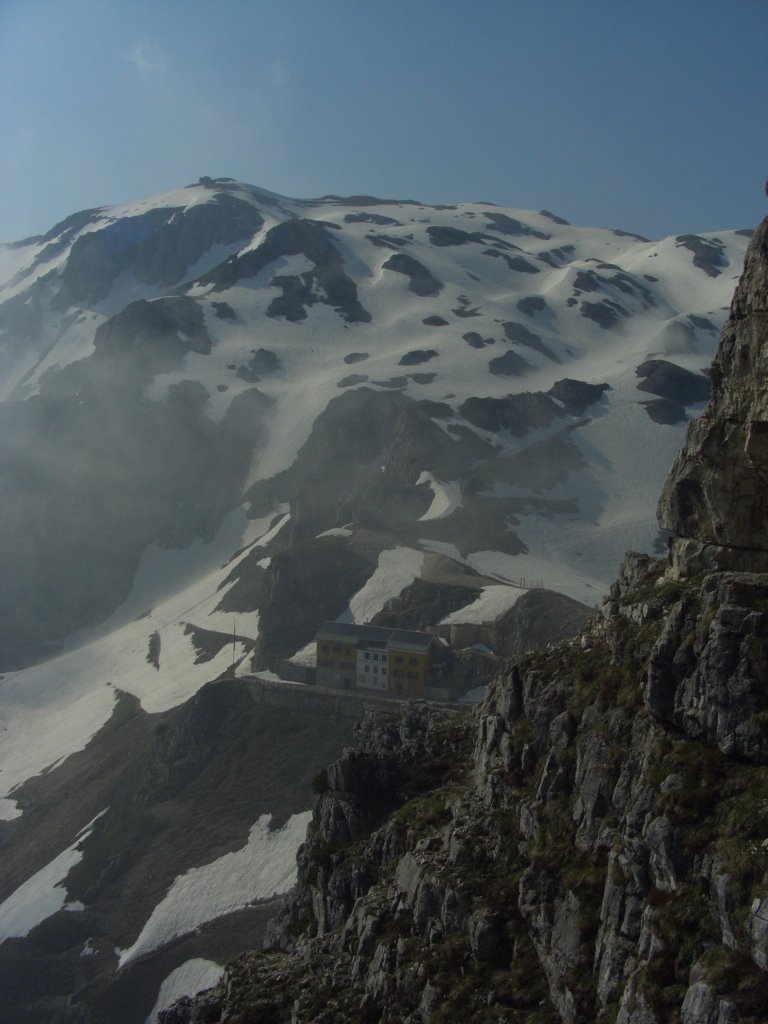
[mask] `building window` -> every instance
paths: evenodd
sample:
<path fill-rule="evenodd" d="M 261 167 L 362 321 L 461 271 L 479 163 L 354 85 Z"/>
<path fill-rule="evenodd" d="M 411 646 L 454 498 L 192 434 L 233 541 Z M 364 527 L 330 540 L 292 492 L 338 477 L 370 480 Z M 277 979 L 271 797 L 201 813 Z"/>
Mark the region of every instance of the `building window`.
<path fill-rule="evenodd" d="M 407 678 L 413 680 L 418 679 L 418 672 L 408 671 L 407 674 Z"/>
<path fill-rule="evenodd" d="M 368 673 L 370 672 L 370 667 L 369 665 L 365 665 L 365 672 Z"/>
<path fill-rule="evenodd" d="M 398 655 L 399 656 L 395 656 L 395 661 L 398 665 L 403 663 L 403 657 Z"/>
<path fill-rule="evenodd" d="M 370 659 L 370 655 L 367 651 L 365 654 L 365 659 L 368 660 Z"/>
<path fill-rule="evenodd" d="M 327 644 L 321 644 L 321 648 L 320 648 L 323 653 L 328 653 L 329 649 L 329 645 Z"/>
<path fill-rule="evenodd" d="M 409 665 L 416 665 L 417 661 L 415 657 L 410 657 L 408 661 Z"/>

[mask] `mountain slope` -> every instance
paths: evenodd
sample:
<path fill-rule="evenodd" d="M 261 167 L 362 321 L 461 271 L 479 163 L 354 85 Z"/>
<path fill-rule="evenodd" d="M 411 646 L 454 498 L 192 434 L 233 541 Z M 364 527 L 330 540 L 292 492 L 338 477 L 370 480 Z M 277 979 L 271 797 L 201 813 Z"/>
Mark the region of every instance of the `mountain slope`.
<path fill-rule="evenodd" d="M 62 1012 L 75 988 L 95 1019 L 114 1020 L 119 992 L 140 991 L 126 1021 L 148 1013 L 162 982 L 188 959 L 226 957 L 234 951 L 221 922 L 211 940 L 176 936 L 117 972 L 119 949 L 132 948 L 180 879 L 227 856 L 269 847 L 288 858 L 287 847 L 263 833 L 262 814 L 274 814 L 274 830 L 309 806 L 308 779 L 343 746 L 347 726 L 313 713 L 298 751 L 283 737 L 290 715 L 276 715 L 264 751 L 249 751 L 249 737 L 266 728 L 246 683 L 205 685 L 251 663 L 267 678 L 283 670 L 285 658 L 305 659 L 315 630 L 325 618 L 387 619 L 407 628 L 499 622 L 494 639 L 500 654 L 543 644 L 599 600 L 624 549 L 662 547 L 652 505 L 690 417 L 697 414 L 709 389 L 705 373 L 750 233 L 734 231 L 651 242 L 621 231 L 572 227 L 554 215 L 474 203 L 442 208 L 362 197 L 291 200 L 226 178 L 201 182 L 155 199 L 75 214 L 43 236 L 0 249 L 0 804 L 6 864 L 0 895 L 10 935 L 0 948 L 19 987 L 7 1006 L 25 1006 L 38 969 L 47 979 L 37 1019 Z M 261 754 L 292 782 L 277 802 L 264 790 L 247 806 L 229 798 L 239 771 L 264 772 Z M 143 758 L 162 766 L 169 759 L 190 768 L 183 800 L 155 798 Z M 488 658 L 469 652 L 459 680 L 468 687 L 488 677 Z M 213 716 L 213 736 L 181 724 L 218 701 L 228 712 Z M 197 845 L 197 817 L 182 810 L 199 804 L 212 812 Z M 17 909 L 36 905 L 25 936 L 18 934 Z M 109 890 L 132 895 L 134 910 L 125 916 Z M 208 753 L 221 768 L 205 776 Z M 123 845 L 147 857 L 122 857 Z"/>
<path fill-rule="evenodd" d="M 756 233 L 713 367 L 716 389 L 701 421 L 694 422 L 663 493 L 661 515 L 677 517 L 681 530 L 665 560 L 629 552 L 601 615 L 571 641 L 508 663 L 473 716 L 457 716 L 424 704 L 411 704 L 398 715 L 367 717 L 358 728 L 357 745 L 330 766 L 299 861 L 299 883 L 271 928 L 266 953 L 244 953 L 215 987 L 160 1014 L 161 1024 L 189 1024 L 192 1020 L 329 1024 L 354 1019 L 379 1024 L 446 1024 L 455 1020 L 523 1024 L 760 1024 L 768 1003 L 768 808 L 764 797 L 768 774 L 768 576 L 765 569 L 764 446 L 743 439 L 763 436 L 766 422 L 761 370 L 768 340 L 763 299 L 768 263 L 768 219 Z M 722 466 L 736 467 L 724 480 Z"/>
<path fill-rule="evenodd" d="M 0 340 L 7 400 L 0 405 L 0 606 L 0 656 L 7 669 L 50 655 L 57 642 L 80 647 L 63 661 L 6 679 L 5 712 L 10 730 L 22 736 L 32 692 L 44 718 L 45 706 L 79 708 L 75 732 L 38 743 L 54 760 L 81 747 L 114 703 L 105 681 L 164 708 L 184 698 L 222 666 L 198 667 L 192 629 L 239 630 L 236 658 L 255 648 L 260 668 L 272 668 L 308 642 L 322 619 L 342 613 L 386 551 L 406 546 L 428 582 L 430 551 L 442 554 L 478 593 L 490 581 L 548 588 L 594 605 L 627 547 L 649 551 L 658 541 L 652 503 L 680 441 L 682 427 L 707 390 L 703 374 L 746 242 L 743 231 L 649 242 L 623 232 L 571 227 L 552 215 L 470 203 L 447 209 L 364 198 L 291 201 L 226 178 L 202 183 L 145 202 L 76 214 L 44 236 L 4 248 L 7 279 L 0 293 Z M 303 594 L 300 626 L 281 637 L 273 610 L 293 601 L 298 580 Z M 337 605 L 320 607 L 307 565 L 336 575 Z M 343 525 L 330 571 L 323 533 Z M 168 652 L 153 669 L 145 661 L 151 642 Z M 2 754 L 8 785 L 17 780 L 5 748 Z M 266 561 L 281 550 L 291 564 Z M 144 626 L 129 620 L 150 611 Z"/>

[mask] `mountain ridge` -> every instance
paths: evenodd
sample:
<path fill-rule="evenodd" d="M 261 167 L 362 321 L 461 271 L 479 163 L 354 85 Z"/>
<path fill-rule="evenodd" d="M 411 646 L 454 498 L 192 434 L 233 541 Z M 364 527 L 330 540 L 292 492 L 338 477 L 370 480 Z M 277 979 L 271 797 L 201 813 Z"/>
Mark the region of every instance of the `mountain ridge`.
<path fill-rule="evenodd" d="M 709 359 L 746 243 L 737 231 L 648 242 L 622 231 L 574 228 L 553 215 L 475 204 L 431 208 L 412 202 L 293 201 L 229 180 L 210 181 L 165 196 L 76 215 L 31 244 L 1 250 L 0 353 L 5 400 L 0 403 L 0 596 L 1 832 L 16 868 L 2 879 L 0 917 L 11 930 L 0 950 L 13 963 L 19 1001 L 41 1020 L 85 1012 L 113 1021 L 117 991 L 136 990 L 131 1013 L 148 1013 L 160 980 L 183 965 L 175 956 L 221 948 L 222 919 L 205 924 L 199 944 L 187 933 L 118 968 L 114 948 L 130 949 L 174 909 L 165 899 L 188 873 L 199 879 L 223 857 L 264 848 L 289 857 L 277 836 L 284 813 L 259 792 L 258 807 L 275 814 L 272 833 L 243 804 L 222 811 L 221 829 L 247 845 L 224 851 L 210 827 L 199 844 L 171 801 L 129 797 L 140 749 L 190 769 L 189 798 L 209 807 L 229 791 L 236 764 L 205 776 L 206 754 L 267 725 L 269 687 L 212 680 L 253 668 L 275 681 L 286 658 L 305 662 L 314 632 L 326 616 L 363 620 L 393 615 L 404 628 L 467 622 L 509 654 L 555 639 L 563 613 L 575 624 L 601 598 L 626 547 L 663 548 L 651 504 L 708 384 L 701 368 Z M 253 773 L 298 775 L 293 753 L 274 722 L 272 744 L 253 752 Z M 130 920 L 116 926 L 105 880 L 98 896 L 74 882 L 103 870 L 115 889 L 137 894 Z M 489 678 L 488 657 L 469 651 L 457 655 L 457 686 L 472 688 Z M 291 807 L 300 815 L 311 803 L 306 781 L 321 766 L 302 764 Z M 212 736 L 182 726 L 201 707 L 219 707 Z M 98 807 L 91 780 L 100 763 L 115 793 Z M 123 857 L 120 843 L 162 866 L 154 881 L 143 876 L 145 862 Z M 39 1001 L 25 988 L 37 970 L 50 973 Z M 177 830 L 164 861 L 157 845 L 173 823 Z M 57 864 L 77 856 L 82 860 L 60 879 Z M 52 817 L 49 793 L 59 793 L 61 807 Z M 42 885 L 49 904 L 28 895 Z"/>
<path fill-rule="evenodd" d="M 638 301 L 637 313 L 652 315 L 640 332 L 644 350 L 649 351 L 649 328 L 666 346 L 678 361 L 696 367 L 692 349 L 714 343 L 715 323 L 702 312 L 672 316 L 667 297 L 654 297 L 648 289 L 653 282 L 586 254 L 585 241 L 548 248 L 553 234 L 510 214 L 463 206 L 430 209 L 411 203 L 408 224 L 411 239 L 402 236 L 386 244 L 401 250 L 420 245 L 422 271 L 428 254 L 435 282 L 447 277 L 444 253 L 451 256 L 451 276 L 459 274 L 469 289 L 473 283 L 465 252 L 494 279 L 493 307 L 503 298 L 503 316 L 492 317 L 487 301 L 478 306 L 460 291 L 453 299 L 441 300 L 446 326 L 425 330 L 427 298 L 411 291 L 415 278 L 406 274 L 409 314 L 394 311 L 393 301 L 402 302 L 401 272 L 393 272 L 392 257 L 381 258 L 369 239 L 382 240 L 368 229 L 381 227 L 344 210 L 356 202 L 337 199 L 319 206 L 327 212 L 325 221 L 303 219 L 313 201 L 288 200 L 271 194 L 261 210 L 254 204 L 265 201 L 264 191 L 229 180 L 202 179 L 204 183 L 165 196 L 68 218 L 38 252 L 28 252 L 26 272 L 22 264 L 0 297 L 0 345 L 0 351 L 19 368 L 2 378 L 10 383 L 14 424 L 5 424 L 15 448 L 29 454 L 51 444 L 34 422 L 27 428 L 18 416 L 28 407 L 23 397 L 46 403 L 75 444 L 85 445 L 81 462 L 126 461 L 129 469 L 139 460 L 149 468 L 157 453 L 123 451 L 115 444 L 110 452 L 89 451 L 82 430 L 94 431 L 105 411 L 90 404 L 106 402 L 92 392 L 100 387 L 117 410 L 125 409 L 121 433 L 139 436 L 147 412 L 162 418 L 167 400 L 183 395 L 190 426 L 202 438 L 211 432 L 207 420 L 221 422 L 234 397 L 263 409 L 269 435 L 262 429 L 255 460 L 251 453 L 255 437 L 253 429 L 243 437 L 251 483 L 285 472 L 311 434 L 314 420 L 336 390 L 366 386 L 382 393 L 386 388 L 421 401 L 442 401 L 458 385 L 464 401 L 448 399 L 448 429 L 479 445 L 485 438 L 498 445 L 500 420 L 491 426 L 493 438 L 478 432 L 480 421 L 463 419 L 469 401 L 500 402 L 510 388 L 552 386 L 551 360 L 572 363 L 561 336 L 566 328 L 575 339 L 573 317 L 583 339 L 579 362 L 592 378 L 599 369 L 587 352 L 597 334 L 626 331 L 621 322 L 631 315 L 626 298 Z M 215 290 L 242 274 L 252 275 L 280 262 L 284 264 L 264 290 L 264 299 L 253 305 L 250 285 L 241 312 L 212 296 Z M 363 352 L 358 345 L 338 347 L 337 328 L 324 311 L 330 307 L 341 310 L 342 328 L 353 329 L 354 319 L 375 315 L 371 340 L 377 351 Z M 709 282 L 711 272 L 722 278 L 726 261 L 722 242 L 699 238 L 689 266 Z M 120 592 L 104 590 L 101 615 L 108 614 L 125 594 L 145 539 L 137 537 L 136 546 L 114 570 L 123 576 Z M 675 389 L 661 397 L 648 401 L 648 415 L 664 416 L 663 423 L 685 422 L 686 404 L 675 399 Z M 581 229 L 591 243 L 609 250 L 646 246 L 629 234 Z M 272 368 L 257 374 L 246 351 L 249 324 L 257 324 L 263 340 L 259 351 L 272 352 Z M 586 597 L 572 590 L 579 575 L 587 575 L 573 549 L 566 558 L 577 565 L 553 565 L 552 580 L 571 587 L 571 596 Z M 435 217 L 473 221 L 492 216 L 497 235 L 432 223 Z M 529 262 L 527 272 L 512 270 L 505 261 L 512 237 L 537 247 L 515 258 Z M 547 297 L 561 288 L 568 278 L 574 287 L 566 305 L 555 315 Z M 30 518 L 24 506 L 7 526 L 7 535 L 25 536 Z M 203 477 L 208 473 L 201 443 L 184 455 Z M 147 524 L 150 538 L 165 543 L 157 516 L 168 516 L 158 505 Z M 244 233 L 246 245 L 233 243 L 236 253 L 216 262 L 230 233 Z M 221 204 L 237 204 L 238 215 L 224 213 L 201 234 L 196 222 L 211 220 Z M 175 297 L 152 289 L 148 281 L 159 273 L 174 284 Z M 342 375 L 337 368 L 341 356 L 357 359 L 361 373 Z M 520 283 L 546 274 L 546 289 L 532 296 Z M 214 508 L 212 526 L 191 522 L 192 536 L 207 536 L 222 514 Z M 574 230 L 540 214 L 525 216 L 560 232 Z M 404 371 L 401 367 L 416 360 L 429 360 L 429 373 Z M 42 524 L 35 542 L 43 549 L 54 524 Z M 189 498 L 173 483 L 168 501 L 188 504 Z M 459 330 L 461 319 L 474 319 L 486 332 Z M 234 490 L 243 486 L 242 474 L 235 472 L 223 485 Z M 714 254 L 703 271 L 695 266 L 701 250 Z M 157 447 L 181 446 L 179 437 L 163 439 L 161 427 Z M 297 411 L 290 398 L 301 387 L 307 399 Z M 110 502 L 96 478 L 93 501 Z M 169 491 L 165 481 L 148 479 L 141 486 Z M 113 383 L 121 376 L 136 383 L 131 393 Z M 22 474 L 13 461 L 13 451 L 5 459 L 6 473 Z M 41 641 L 55 640 L 73 627 L 63 622 L 58 635 L 39 636 Z M 381 199 L 375 205 L 397 212 L 402 204 Z M 180 256 L 178 243 L 181 236 L 192 240 L 185 256 Z M 202 258 L 215 266 L 189 277 Z M 29 340 L 41 350 L 36 362 L 30 365 Z M 284 272 L 295 260 L 305 261 L 296 274 Z M 80 616 L 83 626 L 100 613 L 95 609 Z M 627 511 L 616 509 L 602 518 L 627 518 Z M 691 256 L 687 236 L 674 246 Z M 610 457 L 606 439 L 596 439 L 604 457 Z M 296 334 L 290 324 L 307 325 L 308 335 Z M 204 385 L 194 398 L 188 380 Z M 268 334 L 277 340 L 271 349 L 263 332 L 274 323 Z M 615 565 L 625 545 L 613 544 Z M 315 343 L 321 339 L 330 349 L 325 357 Z M 84 247 L 103 256 L 77 256 Z M 659 252 L 647 248 L 645 259 L 658 259 Z M 350 289 L 362 295 L 363 284 L 368 298 L 359 302 Z M 49 610 L 45 617 L 53 627 L 58 617 Z M 54 451 L 50 455 L 66 463 L 66 453 Z M 12 628 L 17 636 L 22 630 L 17 615 Z M 67 406 L 67 399 L 85 407 L 76 411 Z M 91 294 L 96 279 L 98 284 L 100 299 Z M 15 298 L 12 292 L 24 284 L 26 289 Z M 14 601 L 16 609 L 25 603 L 19 595 Z M 71 304 L 78 295 L 86 307 Z M 354 267 L 354 281 L 343 268 Z M 168 479 L 170 468 L 157 468 Z M 557 324 L 568 313 L 568 325 Z M 402 250 L 397 257 L 415 258 Z M 340 237 L 350 237 L 339 250 Z M 48 471 L 43 464 L 38 471 L 43 477 Z M 587 484 L 594 494 L 596 480 Z"/>

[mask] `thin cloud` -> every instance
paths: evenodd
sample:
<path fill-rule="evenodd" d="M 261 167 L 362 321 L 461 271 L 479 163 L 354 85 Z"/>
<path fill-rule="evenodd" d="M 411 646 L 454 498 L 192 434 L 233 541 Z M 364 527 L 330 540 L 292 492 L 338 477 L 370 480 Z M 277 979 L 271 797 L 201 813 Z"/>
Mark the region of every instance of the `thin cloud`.
<path fill-rule="evenodd" d="M 169 65 L 167 56 L 156 46 L 145 44 L 137 44 L 124 55 L 124 59 L 133 65 L 141 78 L 163 75 L 167 72 Z"/>

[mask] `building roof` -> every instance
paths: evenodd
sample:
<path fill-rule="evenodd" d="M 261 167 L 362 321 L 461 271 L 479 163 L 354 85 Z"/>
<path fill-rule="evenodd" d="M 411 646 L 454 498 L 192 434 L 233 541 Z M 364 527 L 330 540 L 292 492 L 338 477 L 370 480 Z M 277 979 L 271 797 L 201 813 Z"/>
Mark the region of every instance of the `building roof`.
<path fill-rule="evenodd" d="M 382 645 L 393 649 L 422 651 L 427 649 L 433 642 L 435 638 L 433 634 L 414 630 L 397 629 L 350 623 L 334 622 L 325 622 L 317 632 L 317 640 L 353 643 L 358 646 L 375 645 Z"/>

